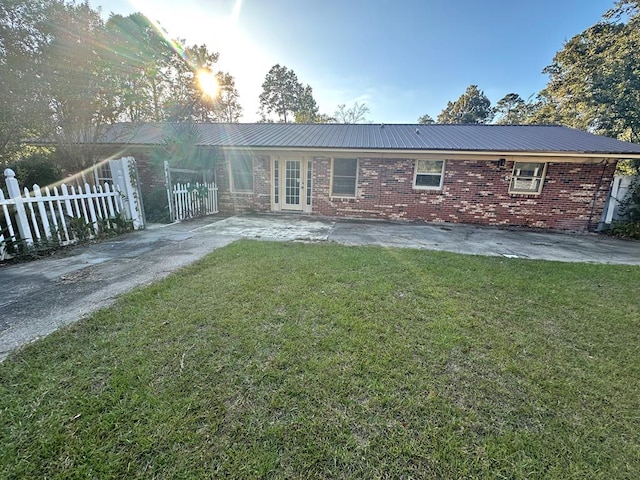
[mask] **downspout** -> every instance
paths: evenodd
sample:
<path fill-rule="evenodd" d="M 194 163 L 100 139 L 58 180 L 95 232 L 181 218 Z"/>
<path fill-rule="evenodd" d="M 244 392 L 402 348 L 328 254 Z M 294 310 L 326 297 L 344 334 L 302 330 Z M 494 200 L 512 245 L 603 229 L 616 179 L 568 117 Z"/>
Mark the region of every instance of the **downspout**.
<path fill-rule="evenodd" d="M 587 231 L 591 231 L 592 220 L 595 208 L 595 204 L 597 200 L 598 193 L 602 184 L 603 179 L 609 162 L 607 159 L 603 159 L 604 164 L 603 165 L 603 169 L 597 185 L 595 191 L 594 189 L 594 194 L 592 202 L 592 206 L 589 218 L 587 227 Z"/>

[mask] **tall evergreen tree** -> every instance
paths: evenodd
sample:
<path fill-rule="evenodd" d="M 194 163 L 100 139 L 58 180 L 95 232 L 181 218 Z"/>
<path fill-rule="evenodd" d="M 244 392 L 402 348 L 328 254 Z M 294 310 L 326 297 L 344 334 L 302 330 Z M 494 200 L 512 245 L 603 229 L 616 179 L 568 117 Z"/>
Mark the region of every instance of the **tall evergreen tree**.
<path fill-rule="evenodd" d="M 267 114 L 275 113 L 279 121 L 286 123 L 293 121 L 300 104 L 300 99 L 304 90 L 294 71 L 284 66 L 276 64 L 268 72 L 262 85 L 263 90 L 259 97 L 261 114 L 265 119 Z"/>
<path fill-rule="evenodd" d="M 456 123 L 490 123 L 493 117 L 493 112 L 490 101 L 482 91 L 478 89 L 477 85 L 470 85 L 462 95 L 454 102 L 449 101 L 443 111 L 438 115 L 437 119 L 438 123 L 443 123 L 447 124 Z"/>
<path fill-rule="evenodd" d="M 537 104 L 534 102 L 528 102 L 523 99 L 517 93 L 509 93 L 499 100 L 496 104 L 494 111 L 495 117 L 494 122 L 497 124 L 521 124 L 530 123 L 530 119 Z"/>
<path fill-rule="evenodd" d="M 220 122 L 234 123 L 239 121 L 239 119 L 242 114 L 242 107 L 239 102 L 239 97 L 238 92 L 235 86 L 235 81 L 234 77 L 227 73 L 218 72 L 217 76 L 219 87 L 219 94 L 214 104 L 213 111 L 215 121 Z"/>
<path fill-rule="evenodd" d="M 308 85 L 302 87 L 298 103 L 297 111 L 295 113 L 295 119 L 296 123 L 318 123 L 319 115 L 319 108 L 313 96 L 312 88 Z"/>

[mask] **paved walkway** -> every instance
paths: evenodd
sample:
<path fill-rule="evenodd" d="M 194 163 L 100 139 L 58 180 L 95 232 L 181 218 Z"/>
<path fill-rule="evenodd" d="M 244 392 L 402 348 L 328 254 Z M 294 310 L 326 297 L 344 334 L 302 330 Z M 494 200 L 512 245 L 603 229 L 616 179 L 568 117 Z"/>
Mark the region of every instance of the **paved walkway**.
<path fill-rule="evenodd" d="M 460 253 L 578 262 L 589 262 L 640 265 L 640 242 L 618 240 L 594 234 L 578 235 L 500 229 L 465 225 L 418 225 L 375 222 L 335 222 L 291 215 L 265 215 L 222 218 L 216 217 L 165 226 L 154 225 L 144 230 L 101 243 L 73 248 L 65 254 L 33 262 L 0 267 L 0 362 L 13 349 L 46 335 L 67 324 L 74 322 L 93 311 L 111 304 L 117 296 L 138 286 L 151 283 L 221 247 L 243 237 L 277 241 L 306 241 L 311 242 L 332 241 L 347 245 L 372 245 L 443 250 Z"/>

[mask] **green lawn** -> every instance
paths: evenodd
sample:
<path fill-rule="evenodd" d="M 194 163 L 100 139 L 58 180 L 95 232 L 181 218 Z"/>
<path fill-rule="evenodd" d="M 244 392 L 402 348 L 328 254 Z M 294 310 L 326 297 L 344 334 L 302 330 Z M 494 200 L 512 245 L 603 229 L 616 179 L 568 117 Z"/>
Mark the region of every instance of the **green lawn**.
<path fill-rule="evenodd" d="M 0 366 L 0 478 L 7 478 L 470 478 L 640 478 L 640 268 L 477 257 L 425 251 L 242 241 L 220 250 L 162 282 L 124 296 L 114 306 L 24 349 Z"/>

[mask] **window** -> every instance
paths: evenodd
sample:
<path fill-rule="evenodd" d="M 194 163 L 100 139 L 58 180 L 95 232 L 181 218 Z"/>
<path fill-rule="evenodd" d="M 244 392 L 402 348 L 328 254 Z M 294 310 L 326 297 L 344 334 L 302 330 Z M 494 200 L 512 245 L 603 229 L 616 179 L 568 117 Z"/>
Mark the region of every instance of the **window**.
<path fill-rule="evenodd" d="M 355 197 L 357 177 L 358 163 L 358 159 L 340 158 L 335 158 L 333 161 L 332 178 L 332 196 Z"/>
<path fill-rule="evenodd" d="M 237 192 L 253 192 L 253 157 L 246 155 L 240 155 L 237 154 L 230 156 L 230 163 L 232 187 L 232 191 Z"/>
<path fill-rule="evenodd" d="M 414 188 L 419 189 L 441 189 L 443 181 L 445 162 L 444 160 L 416 160 L 416 164 L 414 182 Z"/>
<path fill-rule="evenodd" d="M 546 168 L 546 163 L 530 162 L 515 162 L 509 191 L 511 193 L 529 193 L 536 194 L 541 192 Z"/>

